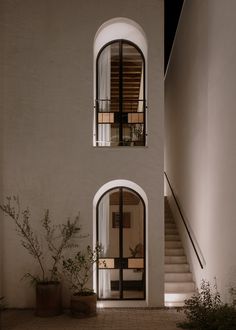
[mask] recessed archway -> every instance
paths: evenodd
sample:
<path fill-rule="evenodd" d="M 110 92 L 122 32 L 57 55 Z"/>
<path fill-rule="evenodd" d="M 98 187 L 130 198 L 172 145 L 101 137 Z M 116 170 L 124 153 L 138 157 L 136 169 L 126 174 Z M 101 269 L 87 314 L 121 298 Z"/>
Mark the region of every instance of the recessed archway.
<path fill-rule="evenodd" d="M 146 145 L 146 112 L 147 104 L 146 100 L 147 90 L 147 72 L 146 68 L 147 64 L 147 42 L 145 34 L 141 26 L 134 21 L 128 18 L 118 17 L 109 20 L 102 24 L 95 35 L 94 44 L 94 110 L 93 137 L 93 146 L 108 147 L 113 146 L 142 145 Z M 119 44 L 119 50 L 117 54 L 116 43 Z"/>
<path fill-rule="evenodd" d="M 145 58 L 147 58 L 147 41 L 145 33 L 141 26 L 133 20 L 123 17 L 118 17 L 109 20 L 103 23 L 98 30 L 95 36 L 94 43 L 94 56 L 95 58 L 102 47 L 106 44 L 113 40 L 119 39 L 123 39 L 131 41 L 139 47 L 144 55 Z"/>
<path fill-rule="evenodd" d="M 121 260 L 125 262 L 125 265 L 116 264 L 115 269 L 111 273 L 116 273 L 116 278 L 112 282 L 110 273 L 108 277 L 100 275 L 100 287 L 99 287 L 96 275 L 93 282 L 95 290 L 100 292 L 99 298 L 103 300 L 104 288 L 113 285 L 113 292 L 110 291 L 110 296 L 104 297 L 104 300 L 113 300 L 113 305 L 115 300 L 122 300 L 120 303 L 124 302 L 123 300 L 144 300 L 144 304 L 146 298 L 147 276 L 148 270 L 146 263 L 148 253 L 146 248 L 148 241 L 146 228 L 148 219 L 147 212 L 148 199 L 144 191 L 140 186 L 133 182 L 128 180 L 113 180 L 103 185 L 94 196 L 93 205 L 93 231 L 94 245 L 97 241 L 104 240 L 104 232 L 110 229 L 110 236 L 113 231 L 116 236 L 113 242 L 117 241 L 122 242 L 117 255 L 111 262 L 119 263 Z M 98 217 L 101 216 L 101 209 L 103 212 L 105 206 L 108 216 L 103 219 L 102 229 L 99 235 L 99 226 Z M 128 262 L 131 263 L 134 261 L 138 264 L 135 266 L 131 266 L 132 270 L 128 268 Z M 117 215 L 122 224 L 116 224 L 115 215 Z M 132 288 L 128 287 L 129 293 L 125 288 L 130 284 L 138 286 Z M 132 251 L 139 253 L 132 258 Z M 143 251 L 133 251 L 139 248 L 143 247 Z M 127 280 L 125 276 L 130 276 L 133 278 Z M 134 231 L 131 236 L 127 234 L 131 231 Z M 103 282 L 107 280 L 107 286 Z M 132 236 L 133 240 L 128 239 Z M 100 242 L 104 245 L 104 241 Z M 136 211 L 139 215 L 137 217 Z"/>

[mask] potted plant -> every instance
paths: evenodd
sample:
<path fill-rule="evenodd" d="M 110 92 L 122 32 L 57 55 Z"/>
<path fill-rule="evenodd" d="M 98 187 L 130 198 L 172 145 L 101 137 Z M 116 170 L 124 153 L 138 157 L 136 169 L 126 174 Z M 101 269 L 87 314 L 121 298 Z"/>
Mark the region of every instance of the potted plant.
<path fill-rule="evenodd" d="M 132 129 L 133 130 L 132 133 L 134 144 L 136 146 L 143 146 L 144 141 L 143 140 L 143 125 L 141 124 L 135 124 Z"/>
<path fill-rule="evenodd" d="M 11 197 L 7 197 L 6 202 L 0 205 L 0 209 L 14 221 L 17 232 L 21 239 L 21 244 L 28 252 L 32 256 L 39 268 L 39 273 L 36 275 L 29 272 L 23 276 L 31 281 L 30 282 L 36 286 L 36 316 L 51 316 L 60 314 L 62 310 L 60 274 L 59 270 L 65 248 L 66 249 L 78 246 L 73 241 L 73 240 L 80 229 L 78 226 L 78 216 L 71 222 L 69 218 L 64 224 L 58 225 L 52 224 L 49 214 L 48 208 L 44 213 L 41 223 L 42 231 L 45 234 L 41 237 L 32 227 L 31 222 L 31 214 L 29 208 L 21 209 L 19 198 L 15 196 Z"/>
<path fill-rule="evenodd" d="M 5 304 L 4 297 L 0 297 L 0 312 L 5 309 L 6 304 L 5 306 Z"/>
<path fill-rule="evenodd" d="M 64 273 L 66 277 L 70 284 L 70 287 L 72 291 L 71 302 L 71 312 L 72 316 L 77 317 L 85 317 L 92 316 L 96 315 L 97 307 L 96 309 L 97 299 L 97 295 L 92 289 L 87 287 L 87 285 L 92 276 L 94 268 L 94 265 L 98 263 L 100 253 L 102 250 L 100 245 L 95 245 L 97 246 L 93 249 L 89 244 L 84 251 L 78 251 L 74 257 L 63 260 L 63 265 Z"/>
<path fill-rule="evenodd" d="M 6 307 L 6 306 L 5 302 L 4 297 L 0 297 L 0 330 L 1 328 L 1 323 L 2 319 L 1 321 L 2 316 L 2 312 Z"/>

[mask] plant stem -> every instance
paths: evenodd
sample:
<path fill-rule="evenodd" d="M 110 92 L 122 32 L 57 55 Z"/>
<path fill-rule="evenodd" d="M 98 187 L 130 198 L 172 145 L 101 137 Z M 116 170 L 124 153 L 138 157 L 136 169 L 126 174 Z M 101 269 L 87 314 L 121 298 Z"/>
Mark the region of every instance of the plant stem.
<path fill-rule="evenodd" d="M 33 252 L 33 256 L 38 260 L 42 273 L 42 278 L 44 282 L 45 278 L 45 273 L 43 265 L 41 260 L 40 255 L 34 245 L 29 236 L 26 232 L 23 227 L 19 221 L 20 209 L 19 200 L 17 197 L 16 201 L 17 205 L 17 212 L 15 212 L 14 208 L 11 207 L 10 201 L 9 199 L 8 204 L 4 205 L 0 205 L 0 207 L 4 213 L 11 217 L 15 222 L 16 226 L 17 226 L 20 233 L 23 237 L 29 244 Z"/>
<path fill-rule="evenodd" d="M 15 220 L 16 224 L 20 230 L 23 236 L 29 243 L 34 253 L 34 255 L 38 261 L 42 272 L 42 278 L 44 282 L 45 279 L 45 273 L 44 269 L 40 256 L 37 251 L 33 243 L 24 230 L 21 225 L 17 220 Z"/>

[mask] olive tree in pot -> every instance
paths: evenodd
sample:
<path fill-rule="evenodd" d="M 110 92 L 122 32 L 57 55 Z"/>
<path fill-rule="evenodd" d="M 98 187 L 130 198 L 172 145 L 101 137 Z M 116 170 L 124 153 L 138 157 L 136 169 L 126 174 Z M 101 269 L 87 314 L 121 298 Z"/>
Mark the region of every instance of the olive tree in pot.
<path fill-rule="evenodd" d="M 99 257 L 102 250 L 101 245 L 96 244 L 94 250 L 89 244 L 86 249 L 82 251 L 78 251 L 74 257 L 63 260 L 63 265 L 64 273 L 69 283 L 72 292 L 71 301 L 71 312 L 72 316 L 80 318 L 82 317 L 95 316 L 97 311 L 97 295 L 92 289 L 87 287 L 87 285 L 92 276 L 94 269 L 95 264 L 99 263 Z"/>
<path fill-rule="evenodd" d="M 29 279 L 31 283 L 36 286 L 36 306 L 35 315 L 44 317 L 49 316 L 59 315 L 62 311 L 61 285 L 60 278 L 60 268 L 64 251 L 69 248 L 77 247 L 73 240 L 81 229 L 78 225 L 78 216 L 71 222 L 69 218 L 64 224 L 53 224 L 50 218 L 48 208 L 44 213 L 41 224 L 43 236 L 39 235 L 33 228 L 31 224 L 31 214 L 28 207 L 22 210 L 21 209 L 19 198 L 15 196 L 11 197 L 7 197 L 6 202 L 0 205 L 0 209 L 13 220 L 16 226 L 16 230 L 21 239 L 21 244 L 28 252 L 32 256 L 39 268 L 39 273 L 36 275 L 29 272 L 22 277 Z"/>
<path fill-rule="evenodd" d="M 0 328 L 1 330 L 2 316 L 2 311 L 6 308 L 6 304 L 4 298 L 5 297 L 0 297 Z"/>

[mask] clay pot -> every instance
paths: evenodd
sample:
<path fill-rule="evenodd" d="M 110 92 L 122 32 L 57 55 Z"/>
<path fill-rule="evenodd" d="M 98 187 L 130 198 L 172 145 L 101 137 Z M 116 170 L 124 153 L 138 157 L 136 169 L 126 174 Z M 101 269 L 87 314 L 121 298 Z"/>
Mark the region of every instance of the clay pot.
<path fill-rule="evenodd" d="M 56 282 L 50 281 L 52 282 L 41 282 L 37 283 L 36 288 L 36 309 L 35 314 L 38 316 L 45 317 L 54 316 L 58 315 L 62 313 L 61 284 L 62 283 L 54 281 Z"/>
<path fill-rule="evenodd" d="M 94 292 L 89 295 L 79 295 L 79 294 L 71 296 L 71 313 L 73 317 L 81 318 L 95 316 L 97 313 L 97 296 Z"/>

